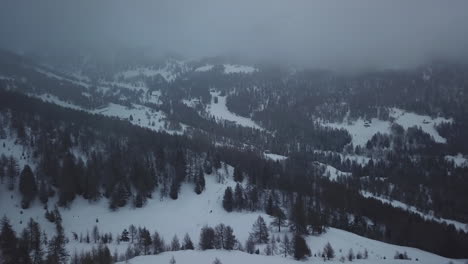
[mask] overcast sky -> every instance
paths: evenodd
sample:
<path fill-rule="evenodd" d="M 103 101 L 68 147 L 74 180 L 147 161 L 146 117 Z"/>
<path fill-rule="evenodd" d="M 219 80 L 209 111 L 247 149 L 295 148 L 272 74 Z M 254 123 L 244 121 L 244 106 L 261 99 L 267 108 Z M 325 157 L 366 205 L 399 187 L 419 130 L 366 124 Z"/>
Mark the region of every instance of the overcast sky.
<path fill-rule="evenodd" d="M 62 49 L 70 51 L 80 49 L 106 50 L 110 48 L 127 48 L 150 49 L 158 53 L 176 52 L 189 57 L 212 56 L 233 53 L 256 59 L 270 59 L 324 67 L 350 66 L 363 67 L 369 66 L 398 67 L 418 64 L 432 58 L 466 58 L 468 53 L 468 0 L 329 0 L 324 1 L 304 0 L 89 0 L 0 0 L 0 45 L 17 51 Z"/>

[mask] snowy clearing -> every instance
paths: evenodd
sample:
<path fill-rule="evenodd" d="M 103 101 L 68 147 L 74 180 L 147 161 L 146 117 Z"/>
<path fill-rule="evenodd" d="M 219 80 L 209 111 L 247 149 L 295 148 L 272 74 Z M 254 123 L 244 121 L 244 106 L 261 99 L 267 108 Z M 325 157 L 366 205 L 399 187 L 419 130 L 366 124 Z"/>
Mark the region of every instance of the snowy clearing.
<path fill-rule="evenodd" d="M 455 167 L 468 167 L 468 159 L 465 157 L 460 153 L 455 156 L 453 155 L 446 155 L 445 158 L 448 162 L 449 161 L 453 162 Z"/>
<path fill-rule="evenodd" d="M 373 198 L 397 208 L 400 208 L 417 214 L 424 218 L 429 220 L 433 220 L 437 222 L 449 224 L 453 224 L 458 230 L 462 230 L 463 231 L 468 232 L 468 224 L 459 222 L 454 220 L 446 219 L 442 218 L 438 218 L 430 214 L 426 214 L 420 211 L 416 208 L 413 206 L 408 205 L 402 202 L 395 200 L 389 200 L 389 199 L 378 196 L 366 191 L 361 191 L 361 195 L 362 195 L 367 198 Z"/>
<path fill-rule="evenodd" d="M 194 71 L 197 72 L 204 72 L 211 71 L 213 69 L 214 65 L 207 65 L 209 64 L 202 66 L 195 69 Z"/>
<path fill-rule="evenodd" d="M 385 134 L 389 134 L 392 123 L 389 121 L 385 121 L 374 118 L 368 121 L 360 118 L 353 122 L 349 122 L 345 121 L 340 123 L 322 123 L 326 126 L 338 129 L 344 129 L 348 131 L 352 138 L 352 142 L 354 146 L 358 145 L 363 146 L 377 133 Z M 450 118 L 446 118 L 440 117 L 434 118 L 425 115 L 421 115 L 396 108 L 390 108 L 390 115 L 394 120 L 393 122 L 400 125 L 405 129 L 416 126 L 421 128 L 424 132 L 428 134 L 438 143 L 446 143 L 446 139 L 440 136 L 435 127 L 443 123 L 449 123 L 454 121 Z"/>
<path fill-rule="evenodd" d="M 236 115 L 236 114 L 229 111 L 226 105 L 226 96 L 220 96 L 220 92 L 211 92 L 212 98 L 211 104 L 207 106 L 207 112 L 211 115 L 218 119 L 230 121 L 242 126 L 255 128 L 256 129 L 263 129 L 252 120 L 252 119 Z M 218 97 L 218 101 L 219 102 L 215 103 L 214 97 Z"/>
<path fill-rule="evenodd" d="M 287 159 L 287 157 L 282 155 L 270 153 L 266 153 L 265 151 L 264 155 L 265 157 L 274 161 L 281 161 Z"/>
<path fill-rule="evenodd" d="M 251 74 L 259 70 L 251 66 L 240 65 L 224 64 L 224 73 L 226 74 L 239 73 Z"/>

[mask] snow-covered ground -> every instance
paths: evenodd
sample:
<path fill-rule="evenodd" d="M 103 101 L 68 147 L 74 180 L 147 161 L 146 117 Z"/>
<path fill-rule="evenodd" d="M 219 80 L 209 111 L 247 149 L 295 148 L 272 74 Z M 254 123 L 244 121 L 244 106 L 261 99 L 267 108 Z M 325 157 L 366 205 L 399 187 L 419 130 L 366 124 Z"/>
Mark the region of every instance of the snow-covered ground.
<path fill-rule="evenodd" d="M 38 95 L 30 94 L 29 96 L 41 99 L 45 102 L 52 103 L 64 107 L 87 112 L 91 114 L 95 114 L 118 118 L 129 122 L 134 125 L 150 129 L 157 132 L 163 131 L 172 134 L 183 134 L 188 125 L 181 124 L 181 129 L 177 130 L 172 130 L 166 127 L 166 117 L 164 113 L 142 105 L 134 104 L 130 107 L 111 103 L 102 108 L 89 110 L 62 100 L 53 95 L 47 94 Z M 157 103 L 159 97 L 155 93 L 154 102 Z"/>
<path fill-rule="evenodd" d="M 445 158 L 448 162 L 449 161 L 453 162 L 456 167 L 468 167 L 468 159 L 465 157 L 460 153 L 456 155 L 449 155 L 445 156 Z"/>
<path fill-rule="evenodd" d="M 213 69 L 214 65 L 206 64 L 208 65 L 201 66 L 195 69 L 194 71 L 197 72 L 205 72 L 209 71 Z"/>
<path fill-rule="evenodd" d="M 218 97 L 218 101 L 219 102 L 215 103 L 214 98 L 212 98 L 211 104 L 207 106 L 207 112 L 211 115 L 218 119 L 230 121 L 234 122 L 239 125 L 247 127 L 250 127 L 258 129 L 263 129 L 252 120 L 252 119 L 240 116 L 233 113 L 229 111 L 226 105 L 226 96 L 220 96 L 220 92 L 211 92 L 212 97 Z"/>
<path fill-rule="evenodd" d="M 91 203 L 78 196 L 69 208 L 60 208 L 66 235 L 71 241 L 67 245 L 67 249 L 71 254 L 85 250 L 89 250 L 97 244 L 80 243 L 72 239 L 72 232 L 85 235 L 92 232 L 93 227 L 97 226 L 101 234 L 111 232 L 115 238 L 122 230 L 132 224 L 138 227 L 145 227 L 152 232 L 157 230 L 168 243 L 176 233 L 180 240 L 187 232 L 197 246 L 200 230 L 205 225 L 214 226 L 220 223 L 224 223 L 233 227 L 237 239 L 243 243 L 248 238 L 252 225 L 260 214 L 269 223 L 273 219 L 263 213 L 253 212 L 235 212 L 227 213 L 222 206 L 222 197 L 227 186 L 233 187 L 235 183 L 232 178 L 233 168 L 229 166 L 223 166 L 211 175 L 206 175 L 206 189 L 200 196 L 194 193 L 192 184 L 183 184 L 178 200 L 172 200 L 168 198 L 161 200 L 158 192 L 154 193 L 153 198 L 142 208 L 136 209 L 129 205 L 114 212 L 108 209 L 108 202 L 105 198 L 97 202 Z M 396 260 L 392 259 L 396 251 L 406 252 L 414 261 L 417 257 L 420 263 L 465 263 L 461 260 L 452 260 L 417 249 L 393 245 L 365 238 L 348 232 L 333 228 L 329 228 L 326 233 L 319 236 L 310 236 L 306 238 L 313 255 L 322 250 L 325 244 L 329 242 L 335 250 L 336 258 L 328 263 L 339 263 L 339 258 L 346 255 L 351 247 L 355 253 L 368 251 L 369 259 L 355 262 L 360 263 L 408 263 L 408 261 Z M 189 263 L 212 263 L 215 258 L 219 258 L 223 264 L 236 263 L 254 264 L 261 263 L 298 263 L 290 257 L 286 258 L 279 255 L 274 256 L 252 255 L 237 251 L 212 250 L 204 251 L 187 251 L 168 252 L 154 256 L 141 256 L 128 261 L 134 264 L 159 263 L 169 263 L 169 259 L 174 256 L 178 264 Z M 20 209 L 20 195 L 15 191 L 11 192 L 6 190 L 4 185 L 0 185 L 0 211 L 9 217 L 14 228 L 18 232 L 26 226 L 27 220 L 31 217 L 37 221 L 50 237 L 55 232 L 54 225 L 46 220 L 44 216 L 45 209 L 37 200 L 33 202 L 32 207 L 26 210 Z M 108 245 L 111 252 L 124 253 L 129 243 L 119 243 L 114 242 Z M 291 233 L 284 227 L 281 233 L 276 232 L 276 228 L 271 228 L 271 235 L 280 236 Z M 323 263 L 322 259 L 312 256 L 305 263 Z M 56 202 L 56 198 L 49 200 L 49 209 Z M 222 175 L 220 183 L 218 175 Z"/>
<path fill-rule="evenodd" d="M 257 71 L 259 70 L 251 66 L 239 65 L 228 64 L 224 64 L 224 72 L 225 74 L 238 73 L 242 73 L 249 74 Z"/>
<path fill-rule="evenodd" d="M 361 191 L 361 193 L 364 197 L 377 199 L 383 203 L 389 204 L 394 207 L 403 209 L 417 214 L 426 219 L 431 220 L 432 220 L 443 223 L 444 222 L 447 224 L 453 224 L 457 229 L 462 230 L 466 232 L 468 232 L 468 224 L 453 220 L 441 218 L 438 218 L 430 214 L 426 214 L 420 211 L 416 208 L 413 206 L 408 205 L 402 202 L 395 200 L 390 200 L 386 198 L 378 196 L 375 195 L 369 192 L 363 191 Z"/>
<path fill-rule="evenodd" d="M 281 161 L 287 159 L 287 157 L 282 155 L 270 153 L 264 153 L 264 156 L 268 159 L 270 159 L 274 161 Z"/>
<path fill-rule="evenodd" d="M 336 181 L 338 177 L 348 177 L 352 175 L 352 173 L 348 172 L 344 172 L 339 170 L 334 167 L 327 164 L 319 163 L 320 165 L 321 166 L 325 168 L 324 175 L 322 175 L 328 178 L 332 181 Z"/>
<path fill-rule="evenodd" d="M 29 94 L 29 96 L 38 98 L 45 102 L 55 104 L 66 108 L 70 108 L 76 110 L 81 110 L 85 111 L 84 108 L 80 107 L 80 106 L 69 103 L 60 99 L 54 95 L 48 94 L 46 93 L 41 95 Z"/>
<path fill-rule="evenodd" d="M 450 123 L 454 120 L 450 118 L 439 117 L 433 118 L 429 116 L 425 115 L 421 115 L 414 113 L 405 111 L 401 109 L 396 108 L 392 108 L 390 114 L 394 118 L 396 123 L 400 125 L 404 128 L 407 129 L 411 127 L 416 126 L 420 127 L 422 130 L 430 135 L 434 138 L 435 142 L 442 143 L 446 143 L 446 139 L 440 136 L 435 127 L 443 123 Z"/>
<path fill-rule="evenodd" d="M 353 122 L 349 122 L 345 121 L 341 123 L 325 123 L 322 125 L 334 128 L 347 130 L 351 136 L 353 145 L 358 146 L 356 145 L 364 146 L 376 133 L 386 134 L 390 133 L 392 123 L 389 121 L 385 121 L 374 118 L 368 121 L 360 118 Z M 405 129 L 416 126 L 421 128 L 426 133 L 433 137 L 435 142 L 442 143 L 446 143 L 446 139 L 440 136 L 435 127 L 445 122 L 453 122 L 452 118 L 446 118 L 440 117 L 434 118 L 425 115 L 421 115 L 396 108 L 390 108 L 390 115 L 394 120 L 394 122 L 400 125 Z"/>
<path fill-rule="evenodd" d="M 339 258 L 349 252 L 347 248 L 343 254 L 339 254 L 332 260 L 323 261 L 323 259 L 316 257 L 312 257 L 304 261 L 296 261 L 290 257 L 286 258 L 278 255 L 274 256 L 255 255 L 237 251 L 214 250 L 200 251 L 194 250 L 171 252 L 166 252 L 162 254 L 153 256 L 141 256 L 130 260 L 126 263 L 133 264 L 145 264 L 166 263 L 170 263 L 171 258 L 173 257 L 177 264 L 183 264 L 204 263 L 211 264 L 216 258 L 220 260 L 222 264 L 236 264 L 240 263 L 245 264 L 286 264 L 309 263 L 340 263 Z M 410 263 L 439 264 L 448 264 L 451 260 L 453 264 L 464 263 L 464 260 L 452 260 L 440 257 L 435 255 L 430 257 L 424 252 L 421 254 L 422 258 L 418 258 L 418 262 L 415 262 L 416 256 L 420 256 L 416 251 L 409 253 L 408 251 L 409 256 L 412 257 L 411 253 L 415 253 L 412 261 L 404 260 L 397 260 L 393 259 L 395 252 L 389 252 L 386 260 L 380 259 L 376 260 L 375 258 L 366 260 L 363 259 L 359 260 L 355 259 L 352 263 L 387 263 L 391 264 Z M 127 262 L 120 262 L 120 264 L 123 264 Z"/>

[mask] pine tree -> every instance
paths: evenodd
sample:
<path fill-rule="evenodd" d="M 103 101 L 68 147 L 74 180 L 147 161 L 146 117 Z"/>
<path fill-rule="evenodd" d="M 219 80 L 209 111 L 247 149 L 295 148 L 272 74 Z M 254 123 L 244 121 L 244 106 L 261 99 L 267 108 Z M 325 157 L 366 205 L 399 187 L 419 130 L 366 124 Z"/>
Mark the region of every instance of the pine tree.
<path fill-rule="evenodd" d="M 65 248 L 65 244 L 66 240 L 63 229 L 62 225 L 62 221 L 61 217 L 57 209 L 53 210 L 57 212 L 55 221 L 56 227 L 56 236 L 52 237 L 48 244 L 48 248 L 47 263 L 56 264 L 63 264 L 67 263 L 68 257 L 69 255 Z"/>
<path fill-rule="evenodd" d="M 272 195 L 269 195 L 269 196 L 266 207 L 265 206 L 265 211 L 267 215 L 273 216 L 274 214 L 274 208 Z"/>
<path fill-rule="evenodd" d="M 133 243 L 135 238 L 136 238 L 137 233 L 137 229 L 132 223 L 129 227 L 129 230 L 131 239 L 131 243 Z"/>
<path fill-rule="evenodd" d="M 177 235 L 174 235 L 174 236 L 171 243 L 171 251 L 179 251 L 180 249 L 180 243 L 178 238 Z"/>
<path fill-rule="evenodd" d="M 283 226 L 285 224 L 286 216 L 280 207 L 276 206 L 273 210 L 273 216 L 275 217 L 273 223 L 274 225 L 278 227 L 278 232 L 281 232 L 281 226 Z"/>
<path fill-rule="evenodd" d="M 254 224 L 253 224 L 251 236 L 252 236 L 255 243 L 268 243 L 269 239 L 269 234 L 267 226 L 264 220 L 261 216 L 259 216 Z"/>
<path fill-rule="evenodd" d="M 224 209 L 228 212 L 232 212 L 233 208 L 233 196 L 232 189 L 231 187 L 227 187 L 224 194 L 223 201 L 223 205 Z"/>
<path fill-rule="evenodd" d="M 155 254 L 159 254 L 165 251 L 166 246 L 165 245 L 164 239 L 160 236 L 158 232 L 155 232 L 153 235 L 152 239 L 153 245 L 153 253 Z"/>
<path fill-rule="evenodd" d="M 246 242 L 245 245 L 245 249 L 247 253 L 252 254 L 254 253 L 255 249 L 255 242 L 252 236 L 249 236 L 249 237 Z"/>
<path fill-rule="evenodd" d="M 172 198 L 170 199 L 177 200 L 178 198 L 178 196 L 180 188 L 180 183 L 178 179 L 176 178 L 175 177 L 172 181 L 170 188 L 169 195 Z"/>
<path fill-rule="evenodd" d="M 351 247 L 350 249 L 347 256 L 348 261 L 353 261 L 355 258 L 355 256 Z"/>
<path fill-rule="evenodd" d="M 201 231 L 200 236 L 199 242 L 199 246 L 201 250 L 214 249 L 215 244 L 215 232 L 213 228 L 206 226 L 204 226 Z"/>
<path fill-rule="evenodd" d="M 233 174 L 234 181 L 239 182 L 243 182 L 244 178 L 243 173 L 238 167 L 235 167 L 234 170 L 234 176 Z"/>
<path fill-rule="evenodd" d="M 122 232 L 121 236 L 120 237 L 120 241 L 128 242 L 130 240 L 129 235 L 129 231 L 128 233 L 127 229 L 124 229 Z"/>
<path fill-rule="evenodd" d="M 191 239 L 187 232 L 184 237 L 182 248 L 184 250 L 194 250 L 194 246 L 192 241 L 191 240 Z"/>
<path fill-rule="evenodd" d="M 237 240 L 234 234 L 232 227 L 228 226 L 227 225 L 224 231 L 224 249 L 229 250 L 233 250 L 237 242 Z"/>
<path fill-rule="evenodd" d="M 236 210 L 240 210 L 244 209 L 245 205 L 244 192 L 242 187 L 241 184 L 237 183 L 235 188 L 234 195 L 234 208 L 238 209 Z"/>
<path fill-rule="evenodd" d="M 29 208 L 29 206 L 30 202 L 34 199 L 37 193 L 37 187 L 35 179 L 32 171 L 29 165 L 25 165 L 25 166 L 20 175 L 19 189 L 21 193 L 23 196 L 22 204 L 22 208 L 25 209 Z"/>
<path fill-rule="evenodd" d="M 205 180 L 203 171 L 200 169 L 197 176 L 195 180 L 195 193 L 197 194 L 201 194 L 205 188 Z"/>
<path fill-rule="evenodd" d="M 323 250 L 323 251 L 325 258 L 329 260 L 334 258 L 335 256 L 334 250 L 329 242 L 325 245 L 325 246 Z"/>
<path fill-rule="evenodd" d="M 292 211 L 292 222 L 294 223 L 295 231 L 300 234 L 307 234 L 307 221 L 306 216 L 304 212 L 304 207 L 302 197 L 302 195 L 298 195 Z"/>
<path fill-rule="evenodd" d="M 18 256 L 17 247 L 18 241 L 15 233 L 8 219 L 4 215 L 1 222 L 0 245 L 0 249 L 2 259 L 4 264 L 17 264 L 17 254 Z"/>
<path fill-rule="evenodd" d="M 296 233 L 293 240 L 294 256 L 295 259 L 298 260 L 304 259 L 306 256 L 310 256 L 310 250 L 306 242 L 302 236 L 297 233 Z"/>
<path fill-rule="evenodd" d="M 8 188 L 9 190 L 13 190 L 15 185 L 15 180 L 18 174 L 18 164 L 16 160 L 13 156 L 10 156 L 10 157 L 7 162 L 7 170 L 8 184 Z"/>
<path fill-rule="evenodd" d="M 33 220 L 31 217 L 28 223 L 27 228 L 29 236 L 28 240 L 29 244 L 28 247 L 30 248 L 31 254 L 31 260 L 33 264 L 41 264 L 42 262 L 43 257 L 44 253 L 42 246 L 41 235 L 40 227 L 38 223 Z"/>
<path fill-rule="evenodd" d="M 292 249 L 291 243 L 287 234 L 284 234 L 283 239 L 280 246 L 281 248 L 281 252 L 284 256 L 285 257 L 292 254 L 293 250 Z"/>
<path fill-rule="evenodd" d="M 143 251 L 144 255 L 148 255 L 150 252 L 150 246 L 152 245 L 152 241 L 151 236 L 149 232 L 146 228 L 144 228 L 139 231 L 139 241 L 138 241 L 140 246 Z"/>

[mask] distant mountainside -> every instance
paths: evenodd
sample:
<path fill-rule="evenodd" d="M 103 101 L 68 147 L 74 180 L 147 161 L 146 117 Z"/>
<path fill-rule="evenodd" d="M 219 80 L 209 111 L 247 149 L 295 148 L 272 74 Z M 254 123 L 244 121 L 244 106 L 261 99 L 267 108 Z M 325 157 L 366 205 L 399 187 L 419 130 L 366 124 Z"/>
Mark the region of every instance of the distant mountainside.
<path fill-rule="evenodd" d="M 238 241 L 238 250 L 244 250 L 250 227 L 259 215 L 266 219 L 271 233 L 281 237 L 298 233 L 306 238 L 314 260 L 320 261 L 326 238 L 336 247 L 340 236 L 350 240 L 356 233 L 364 246 L 354 248 L 361 253 L 368 249 L 370 263 L 394 257 L 395 251 L 408 251 L 409 256 L 431 264 L 450 260 L 411 248 L 416 248 L 451 258 L 468 258 L 468 176 L 468 65 L 437 62 L 414 69 L 363 72 L 355 74 L 248 63 L 222 58 L 191 60 L 170 57 L 137 61 L 99 62 L 89 58 L 59 61 L 45 58 L 21 56 L 0 51 L 0 208 L 11 221 L 18 236 L 31 216 L 48 233 L 54 233 L 54 224 L 62 223 L 68 240 L 67 251 L 89 250 L 101 242 L 118 253 L 115 260 L 141 255 L 148 250 L 141 243 L 117 240 L 130 224 L 142 226 L 137 232 L 139 237 L 158 229 L 168 239 L 176 233 L 180 239 L 186 232 L 195 240 L 204 225 L 215 226 L 222 222 L 234 228 Z M 167 260 L 170 252 L 154 258 L 142 257 L 134 259 L 134 263 Z M 94 242 L 82 242 L 95 226 L 101 231 Z M 271 242 L 255 242 L 254 248 L 266 255 Z M 357 245 L 340 245 L 335 261 Z M 190 210 L 205 212 L 193 216 L 187 215 Z M 281 232 L 276 232 L 275 221 L 280 221 Z M 180 258 L 190 258 L 192 253 L 180 253 Z M 162 220 L 163 215 L 170 215 L 174 219 Z M 113 217 L 121 218 L 118 223 L 111 223 Z M 175 214 L 185 205 L 192 207 Z M 109 232 L 116 240 L 109 243 Z M 370 239 L 403 246 L 397 247 Z"/>

